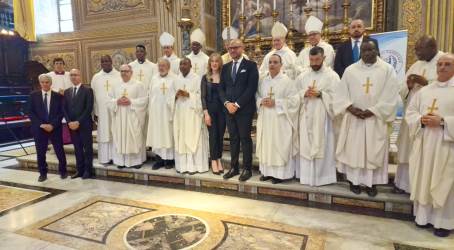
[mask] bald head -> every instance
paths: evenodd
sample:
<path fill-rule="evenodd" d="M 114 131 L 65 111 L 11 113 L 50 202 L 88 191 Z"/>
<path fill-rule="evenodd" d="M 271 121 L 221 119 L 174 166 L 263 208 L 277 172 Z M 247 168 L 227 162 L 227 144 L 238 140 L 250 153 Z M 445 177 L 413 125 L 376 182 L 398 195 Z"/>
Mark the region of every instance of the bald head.
<path fill-rule="evenodd" d="M 244 44 L 243 44 L 242 40 L 238 39 L 234 39 L 230 41 L 228 49 L 230 55 L 233 60 L 238 60 L 242 56 L 244 48 Z"/>
<path fill-rule="evenodd" d="M 450 53 L 449 53 L 440 57 L 437 63 L 437 73 L 438 75 L 437 80 L 441 82 L 445 82 L 450 80 L 450 79 L 454 77 L 454 54 Z"/>
<path fill-rule="evenodd" d="M 75 86 L 80 84 L 81 82 L 81 74 L 79 69 L 71 69 L 69 73 L 70 73 L 70 79 L 73 84 L 74 86 L 75 84 Z"/>
<path fill-rule="evenodd" d="M 417 40 L 415 44 L 415 53 L 419 61 L 420 60 L 429 61 L 433 59 L 433 58 L 437 53 L 438 52 L 437 43 L 434 37 L 426 35 L 424 35 Z"/>
<path fill-rule="evenodd" d="M 159 58 L 157 63 L 158 65 L 158 70 L 161 77 L 163 77 L 167 75 L 169 71 L 170 67 L 170 63 L 169 60 L 163 58 Z"/>
<path fill-rule="evenodd" d="M 349 26 L 349 33 L 352 39 L 357 39 L 361 38 L 364 34 L 365 30 L 365 26 L 363 20 L 359 19 L 355 19 L 354 21 L 353 19 Z"/>

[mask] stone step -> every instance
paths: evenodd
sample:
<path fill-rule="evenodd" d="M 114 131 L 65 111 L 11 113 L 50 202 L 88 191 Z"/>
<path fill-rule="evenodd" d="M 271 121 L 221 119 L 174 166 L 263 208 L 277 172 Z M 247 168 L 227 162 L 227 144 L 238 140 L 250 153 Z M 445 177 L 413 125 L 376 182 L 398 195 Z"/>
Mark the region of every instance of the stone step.
<path fill-rule="evenodd" d="M 95 158 L 94 163 L 94 168 L 97 176 L 101 178 L 105 177 L 114 180 L 129 180 L 129 182 L 139 182 L 147 184 L 158 184 L 175 185 L 182 188 L 188 187 L 201 188 L 206 188 L 210 190 L 224 190 L 240 194 L 248 193 L 255 195 L 270 195 L 274 197 L 287 198 L 295 199 L 301 201 L 309 201 L 357 209 L 359 208 L 367 210 L 371 208 L 374 212 L 397 214 L 409 216 L 412 214 L 412 203 L 407 194 L 395 194 L 391 192 L 391 185 L 380 185 L 378 188 L 378 195 L 375 197 L 370 197 L 364 192 L 359 195 L 355 195 L 349 191 L 348 183 L 344 182 L 318 187 L 313 187 L 301 184 L 295 180 L 287 181 L 283 183 L 274 185 L 269 182 L 263 182 L 259 181 L 260 174 L 255 170 L 253 177 L 246 182 L 239 182 L 237 177 L 229 180 L 224 180 L 220 175 L 215 175 L 210 172 L 192 175 L 182 174 L 177 173 L 174 169 L 167 169 L 151 170 L 152 162 L 148 161 L 143 165 L 141 169 L 131 169 L 127 168 L 119 170 L 116 166 L 99 164 Z M 17 159 L 21 168 L 37 171 L 36 155 L 27 155 L 29 156 L 18 157 Z M 50 152 L 47 155 L 47 160 L 50 170 L 58 171 L 58 161 L 55 155 Z M 74 155 L 67 155 L 68 170 L 74 172 L 75 170 L 75 159 Z"/>
<path fill-rule="evenodd" d="M 66 144 L 68 145 L 64 145 L 64 150 L 66 154 L 66 155 L 73 154 L 75 153 L 73 144 Z M 98 153 L 98 145 L 97 143 L 93 143 L 93 152 L 96 156 Z M 51 146 L 50 144 L 47 150 L 52 152 L 50 153 L 54 153 L 52 144 Z"/>

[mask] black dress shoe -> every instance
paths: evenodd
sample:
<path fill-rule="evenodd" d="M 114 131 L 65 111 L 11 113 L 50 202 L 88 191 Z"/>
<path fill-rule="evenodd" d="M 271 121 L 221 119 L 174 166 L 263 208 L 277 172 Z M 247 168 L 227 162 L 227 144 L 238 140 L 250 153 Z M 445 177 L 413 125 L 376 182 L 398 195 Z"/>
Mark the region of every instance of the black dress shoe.
<path fill-rule="evenodd" d="M 117 166 L 118 169 L 122 169 L 126 168 L 126 166 Z"/>
<path fill-rule="evenodd" d="M 360 194 L 361 192 L 361 187 L 358 185 L 353 185 L 350 181 L 349 185 L 350 183 L 350 191 L 356 194 Z"/>
<path fill-rule="evenodd" d="M 175 162 L 174 164 L 174 160 L 165 160 L 165 164 L 164 162 L 165 166 L 164 165 L 165 169 L 170 169 L 174 168 Z"/>
<path fill-rule="evenodd" d="M 371 186 L 373 187 L 366 187 L 366 193 L 367 193 L 369 197 L 375 197 L 377 194 L 378 193 L 375 185 Z"/>
<path fill-rule="evenodd" d="M 239 181 L 243 181 L 242 182 L 246 181 L 252 177 L 252 171 L 250 170 L 243 170 L 243 171 L 239 178 Z"/>
<path fill-rule="evenodd" d="M 433 225 L 429 223 L 425 224 L 426 225 L 421 225 L 415 222 L 415 225 L 419 228 L 429 228 L 433 227 Z"/>
<path fill-rule="evenodd" d="M 43 182 L 47 180 L 47 175 L 40 175 L 38 179 L 38 182 Z"/>
<path fill-rule="evenodd" d="M 130 168 L 139 169 L 142 167 L 142 164 L 140 164 L 138 165 L 133 166 Z"/>
<path fill-rule="evenodd" d="M 224 173 L 224 169 L 218 171 L 220 172 L 218 173 L 223 174 Z"/>
<path fill-rule="evenodd" d="M 229 179 L 237 175 L 239 175 L 239 170 L 235 169 L 231 168 L 233 169 L 230 169 L 224 176 L 223 174 L 223 179 Z"/>
<path fill-rule="evenodd" d="M 404 194 L 405 192 L 405 191 L 395 186 L 394 187 L 392 191 L 392 193 L 399 194 Z"/>
<path fill-rule="evenodd" d="M 434 235 L 440 237 L 448 237 L 450 234 L 450 230 L 439 228 L 440 229 L 435 229 L 434 231 Z"/>
<path fill-rule="evenodd" d="M 155 162 L 152 167 L 152 170 L 157 170 L 164 166 L 165 165 L 165 161 L 164 160 L 160 160 L 160 161 Z"/>
<path fill-rule="evenodd" d="M 283 182 L 283 180 L 281 179 L 276 178 L 272 178 L 272 182 L 271 180 L 272 184 L 278 184 Z"/>
<path fill-rule="evenodd" d="M 78 178 L 83 176 L 79 173 L 77 171 L 75 174 L 71 176 L 71 180 L 72 179 Z"/>
<path fill-rule="evenodd" d="M 262 175 L 259 180 L 263 182 L 266 181 L 270 180 L 271 179 L 273 178 L 269 176 L 266 176 Z"/>
<path fill-rule="evenodd" d="M 66 173 L 62 173 L 64 174 L 60 174 L 60 178 L 62 179 L 66 179 L 68 176 L 68 174 Z"/>

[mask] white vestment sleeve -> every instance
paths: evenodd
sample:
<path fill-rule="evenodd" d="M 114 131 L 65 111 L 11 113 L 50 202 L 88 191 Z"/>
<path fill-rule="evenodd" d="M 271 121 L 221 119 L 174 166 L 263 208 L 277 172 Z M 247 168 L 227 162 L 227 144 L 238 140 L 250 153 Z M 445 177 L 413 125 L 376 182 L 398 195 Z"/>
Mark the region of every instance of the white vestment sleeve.
<path fill-rule="evenodd" d="M 394 120 L 396 115 L 396 109 L 398 101 L 399 95 L 398 96 L 399 91 L 399 87 L 395 71 L 392 69 L 390 69 L 387 76 L 385 76 L 385 84 L 382 91 L 380 96 L 377 97 L 378 102 L 374 106 L 368 109 L 378 118 L 383 121 L 390 122 Z"/>

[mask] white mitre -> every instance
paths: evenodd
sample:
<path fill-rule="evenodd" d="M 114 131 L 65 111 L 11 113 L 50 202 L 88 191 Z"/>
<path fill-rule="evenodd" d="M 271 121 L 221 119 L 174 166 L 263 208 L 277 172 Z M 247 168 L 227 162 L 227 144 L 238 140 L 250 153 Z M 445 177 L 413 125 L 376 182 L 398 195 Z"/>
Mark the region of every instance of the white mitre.
<path fill-rule="evenodd" d="M 199 28 L 197 28 L 191 33 L 190 38 L 190 42 L 197 42 L 201 44 L 202 45 L 204 45 L 205 41 L 205 35 L 201 29 Z"/>
<path fill-rule="evenodd" d="M 175 42 L 175 38 L 170 34 L 166 32 L 163 32 L 160 37 L 159 40 L 161 47 L 168 46 L 173 46 L 174 42 Z"/>
<path fill-rule="evenodd" d="M 285 38 L 287 34 L 288 30 L 286 26 L 282 23 L 278 21 L 273 25 L 271 32 L 272 37 L 275 38 Z"/>
<path fill-rule="evenodd" d="M 225 27 L 222 33 L 222 37 L 224 41 L 228 41 L 233 39 L 237 39 L 239 36 L 238 31 L 234 28 L 230 26 L 226 26 L 228 27 Z"/>
<path fill-rule="evenodd" d="M 317 33 L 321 33 L 323 26 L 323 22 L 316 17 L 312 16 L 310 16 L 307 20 L 305 26 L 305 28 L 306 34 Z"/>

